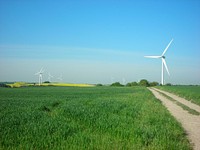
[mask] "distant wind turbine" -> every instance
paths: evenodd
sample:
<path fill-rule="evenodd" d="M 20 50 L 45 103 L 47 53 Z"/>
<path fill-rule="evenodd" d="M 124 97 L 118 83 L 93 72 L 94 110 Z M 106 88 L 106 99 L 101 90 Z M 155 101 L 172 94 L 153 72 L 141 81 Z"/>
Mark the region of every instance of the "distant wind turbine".
<path fill-rule="evenodd" d="M 39 87 L 41 85 L 42 81 L 42 75 L 44 72 L 43 68 L 41 68 L 39 72 L 38 72 L 34 74 L 39 76 Z"/>
<path fill-rule="evenodd" d="M 63 81 L 62 74 L 56 79 L 60 80 L 61 83 L 62 79 Z"/>
<path fill-rule="evenodd" d="M 49 82 L 51 82 L 51 78 L 53 78 L 53 77 L 49 72 L 48 74 L 48 78 Z"/>
<path fill-rule="evenodd" d="M 158 56 L 145 56 L 143 57 L 150 58 L 161 58 L 162 62 L 161 78 L 161 84 L 164 85 L 164 66 L 166 70 L 169 76 L 170 76 L 170 75 L 165 59 L 167 57 L 164 56 L 169 47 L 173 40 L 174 39 L 172 39 L 163 52 L 162 55 Z"/>
<path fill-rule="evenodd" d="M 125 85 L 126 81 L 126 79 L 124 78 L 122 78 L 122 84 Z"/>
<path fill-rule="evenodd" d="M 111 85 L 113 83 L 115 78 L 111 76 Z"/>

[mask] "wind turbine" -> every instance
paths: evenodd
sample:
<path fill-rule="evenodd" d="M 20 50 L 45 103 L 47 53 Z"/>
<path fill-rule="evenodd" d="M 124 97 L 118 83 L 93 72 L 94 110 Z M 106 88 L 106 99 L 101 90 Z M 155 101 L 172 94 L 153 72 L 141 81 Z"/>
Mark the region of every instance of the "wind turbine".
<path fill-rule="evenodd" d="M 111 76 L 111 84 L 115 82 L 114 81 L 115 78 Z"/>
<path fill-rule="evenodd" d="M 170 75 L 165 59 L 167 57 L 164 56 L 169 47 L 173 40 L 174 39 L 172 39 L 163 52 L 162 55 L 158 56 L 145 56 L 143 57 L 150 58 L 161 58 L 162 62 L 161 78 L 161 84 L 164 85 L 164 66 L 166 70 L 169 76 L 170 76 Z"/>
<path fill-rule="evenodd" d="M 125 85 L 126 81 L 126 79 L 124 78 L 122 78 L 122 84 Z"/>
<path fill-rule="evenodd" d="M 63 79 L 62 78 L 62 74 L 56 79 L 60 80 L 60 83 Z"/>
<path fill-rule="evenodd" d="M 44 72 L 43 68 L 41 68 L 39 72 L 38 72 L 34 74 L 39 76 L 39 87 L 41 85 L 42 81 L 42 75 Z"/>
<path fill-rule="evenodd" d="M 48 74 L 48 78 L 49 82 L 51 82 L 51 78 L 53 78 L 53 77 L 49 72 Z"/>

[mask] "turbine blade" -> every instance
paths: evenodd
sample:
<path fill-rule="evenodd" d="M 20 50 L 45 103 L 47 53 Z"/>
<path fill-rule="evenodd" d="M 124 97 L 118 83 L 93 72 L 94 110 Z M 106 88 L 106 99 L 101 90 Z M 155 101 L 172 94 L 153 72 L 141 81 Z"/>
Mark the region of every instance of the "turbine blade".
<path fill-rule="evenodd" d="M 43 71 L 43 67 L 42 67 L 39 72 L 41 73 Z"/>
<path fill-rule="evenodd" d="M 41 72 L 37 72 L 36 74 L 35 72 L 35 75 L 39 75 L 40 73 Z"/>
<path fill-rule="evenodd" d="M 150 58 L 161 58 L 161 56 L 145 56 L 143 57 Z"/>
<path fill-rule="evenodd" d="M 41 74 L 45 72 L 46 71 L 42 68 L 44 67 L 42 67 L 39 72 L 40 74 L 41 72 Z"/>
<path fill-rule="evenodd" d="M 51 78 L 53 78 L 53 77 L 49 72 L 48 76 Z"/>
<path fill-rule="evenodd" d="M 169 76 L 170 76 L 170 75 L 166 62 L 164 58 L 162 58 L 162 61 L 164 65 Z"/>
<path fill-rule="evenodd" d="M 40 72 L 42 74 L 46 71 L 44 69 Z"/>
<path fill-rule="evenodd" d="M 171 44 L 173 40 L 174 39 L 172 39 L 165 49 L 161 56 L 165 56 L 164 55 L 168 49 Z"/>

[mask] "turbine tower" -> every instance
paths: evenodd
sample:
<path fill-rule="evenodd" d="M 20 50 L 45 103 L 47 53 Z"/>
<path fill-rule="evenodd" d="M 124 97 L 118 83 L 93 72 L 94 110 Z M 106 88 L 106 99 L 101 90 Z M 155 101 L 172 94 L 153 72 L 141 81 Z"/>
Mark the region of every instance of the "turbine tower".
<path fill-rule="evenodd" d="M 174 39 L 172 39 L 163 52 L 162 55 L 158 56 L 145 56 L 143 57 L 150 58 L 161 58 L 162 62 L 161 78 L 161 84 L 164 85 L 164 66 L 166 70 L 169 76 L 170 76 L 170 75 L 165 59 L 167 57 L 164 56 L 169 47 L 173 40 Z"/>
<path fill-rule="evenodd" d="M 34 74 L 39 76 L 39 87 L 41 85 L 42 81 L 42 75 L 44 72 L 43 68 L 41 68 L 39 72 L 38 72 Z"/>

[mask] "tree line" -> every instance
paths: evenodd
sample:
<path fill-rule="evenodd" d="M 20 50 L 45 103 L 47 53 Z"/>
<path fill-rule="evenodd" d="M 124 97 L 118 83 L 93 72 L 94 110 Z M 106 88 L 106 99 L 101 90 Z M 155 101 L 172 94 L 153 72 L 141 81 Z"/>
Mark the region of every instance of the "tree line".
<path fill-rule="evenodd" d="M 147 81 L 149 80 L 143 79 L 138 82 L 130 82 L 125 85 L 124 85 L 119 82 L 115 82 L 110 85 L 111 86 L 117 86 L 121 87 L 124 86 L 128 87 L 139 86 L 146 86 L 147 87 L 152 86 L 156 86 L 161 85 L 159 83 L 155 81 L 151 82 Z M 173 84 L 168 83 L 165 85 L 170 86 Z"/>

